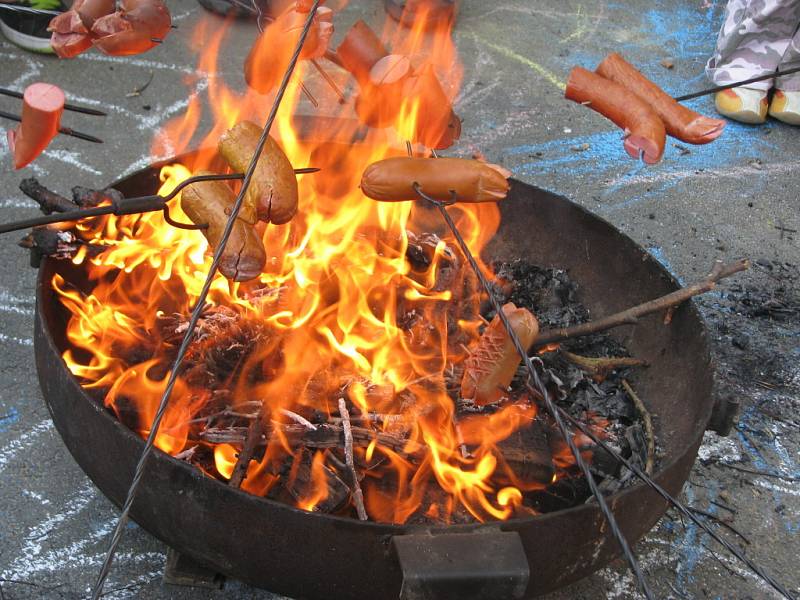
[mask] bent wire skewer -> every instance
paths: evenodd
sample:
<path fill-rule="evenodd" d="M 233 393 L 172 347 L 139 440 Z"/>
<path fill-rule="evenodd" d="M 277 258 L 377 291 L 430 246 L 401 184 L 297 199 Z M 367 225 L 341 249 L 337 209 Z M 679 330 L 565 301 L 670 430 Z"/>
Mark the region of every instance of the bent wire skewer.
<path fill-rule="evenodd" d="M 789 600 L 794 600 L 794 596 L 781 584 L 774 579 L 761 567 L 745 556 L 743 552 L 720 536 L 694 514 L 691 508 L 684 505 L 665 490 L 651 477 L 623 457 L 595 434 L 587 425 L 582 423 L 554 404 L 531 359 L 519 340 L 485 276 L 446 208 L 455 203 L 455 194 L 448 200 L 438 200 L 427 195 L 417 182 L 412 185 L 419 199 L 437 208 L 460 247 L 484 290 L 529 373 L 528 389 L 542 398 L 548 411 L 552 415 L 584 474 L 601 510 L 606 518 L 612 531 L 620 544 L 632 570 L 636 576 L 641 590 L 648 598 L 652 598 L 652 593 L 647 586 L 627 543 L 595 482 L 590 470 L 583 460 L 565 424 L 564 418 L 570 422 L 616 460 L 631 470 L 637 478 L 646 484 L 680 512 L 695 523 L 774 589 Z"/>
<path fill-rule="evenodd" d="M 81 220 L 87 218 L 112 214 L 118 216 L 151 212 L 163 210 L 165 222 L 176 228 L 191 230 L 206 229 L 209 224 L 193 224 L 176 222 L 170 215 L 168 203 L 187 186 L 201 181 L 234 180 L 242 180 L 246 177 L 242 172 L 231 174 L 215 174 L 194 176 L 183 181 L 179 184 L 167 196 L 153 195 L 112 200 L 110 205 L 57 213 L 0 225 L 0 234 L 49 224 Z M 308 167 L 293 170 L 295 174 L 307 174 L 319 172 L 320 168 Z"/>

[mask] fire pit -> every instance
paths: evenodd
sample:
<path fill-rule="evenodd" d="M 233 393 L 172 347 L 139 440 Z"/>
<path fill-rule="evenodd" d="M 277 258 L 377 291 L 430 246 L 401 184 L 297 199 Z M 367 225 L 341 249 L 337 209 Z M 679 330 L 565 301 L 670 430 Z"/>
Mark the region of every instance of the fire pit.
<path fill-rule="evenodd" d="M 437 590 L 442 597 L 529 597 L 566 585 L 605 565 L 619 550 L 594 503 L 542 515 L 480 524 L 415 526 L 364 522 L 301 510 L 235 489 L 160 451 L 153 456 L 131 514 L 141 526 L 174 548 L 226 574 L 289 596 L 353 598 L 396 597 L 421 597 L 425 590 Z M 606 315 L 675 290 L 678 284 L 647 252 L 602 220 L 558 196 L 514 180 L 509 198 L 500 203 L 500 228 L 482 252 L 484 261 L 524 258 L 538 265 L 564 268 L 580 285 L 582 300 L 594 315 Z M 620 328 L 615 334 L 634 355 L 652 365 L 637 376 L 635 387 L 655 418 L 660 455 L 654 479 L 675 495 L 686 479 L 711 412 L 711 367 L 704 327 L 693 305 L 677 308 L 668 327 L 660 314 L 642 319 L 635 328 Z M 35 344 L 37 365 L 44 396 L 59 432 L 78 463 L 111 500 L 121 505 L 144 441 L 123 425 L 72 375 L 61 356 L 70 346 L 65 333 L 68 317 L 51 284 L 56 273 L 77 289 L 90 290 L 84 267 L 67 262 L 47 260 L 39 274 Z M 608 499 L 627 539 L 634 541 L 647 532 L 666 509 L 662 499 L 643 485 L 632 486 Z M 113 185 L 127 197 L 153 193 L 159 188 L 159 165 L 141 171 Z"/>

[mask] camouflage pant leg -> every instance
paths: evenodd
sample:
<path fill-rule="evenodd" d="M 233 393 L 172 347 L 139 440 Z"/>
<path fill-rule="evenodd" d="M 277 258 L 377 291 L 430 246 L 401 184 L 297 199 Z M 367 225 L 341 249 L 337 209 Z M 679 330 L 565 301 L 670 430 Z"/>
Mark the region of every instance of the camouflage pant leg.
<path fill-rule="evenodd" d="M 800 35 L 797 30 L 800 19 L 800 0 L 729 0 L 717 42 L 716 49 L 706 68 L 707 75 L 715 84 L 725 84 L 758 76 L 776 70 L 783 58 L 783 64 L 800 58 Z M 800 77 L 793 75 L 783 79 L 781 83 L 784 89 L 800 89 Z M 773 86 L 773 81 L 766 81 L 747 86 L 766 90 Z"/>

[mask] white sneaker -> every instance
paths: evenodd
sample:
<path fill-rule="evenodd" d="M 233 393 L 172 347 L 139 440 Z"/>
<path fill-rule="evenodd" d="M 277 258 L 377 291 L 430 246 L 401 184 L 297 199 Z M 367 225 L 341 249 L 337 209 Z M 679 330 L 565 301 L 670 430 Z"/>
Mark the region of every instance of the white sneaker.
<path fill-rule="evenodd" d="M 743 87 L 722 90 L 715 95 L 715 104 L 718 112 L 724 116 L 737 121 L 749 124 L 763 124 L 766 120 L 768 108 L 767 92 L 763 90 Z"/>
<path fill-rule="evenodd" d="M 774 94 L 772 101 L 769 108 L 769 115 L 781 121 L 791 125 L 800 126 L 800 91 L 785 91 L 777 89 Z"/>

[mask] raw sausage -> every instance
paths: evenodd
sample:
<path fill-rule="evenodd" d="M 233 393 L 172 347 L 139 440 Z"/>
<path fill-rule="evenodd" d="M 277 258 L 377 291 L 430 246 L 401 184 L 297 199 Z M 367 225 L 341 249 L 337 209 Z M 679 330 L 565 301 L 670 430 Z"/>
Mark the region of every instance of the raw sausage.
<path fill-rule="evenodd" d="M 250 50 L 244 64 L 245 79 L 249 87 L 262 94 L 268 93 L 280 83 L 308 16 L 291 8 L 284 12 L 259 35 Z M 319 7 L 313 20 L 300 55 L 300 59 L 313 59 L 322 57 L 326 52 L 334 30 L 331 9 L 324 7 Z"/>
<path fill-rule="evenodd" d="M 507 394 L 507 390 L 522 359 L 511 340 L 499 316 L 497 314 L 482 334 L 477 347 L 465 361 L 465 371 L 462 379 L 461 392 L 462 398 L 473 401 L 480 406 L 498 401 Z M 512 327 L 522 343 L 523 348 L 529 348 L 539 331 L 538 321 L 532 313 L 523 307 L 518 308 L 512 303 L 508 303 L 502 307 Z"/>
<path fill-rule="evenodd" d="M 202 181 L 186 186 L 181 195 L 181 207 L 194 224 L 208 224 L 208 228 L 202 231 L 214 252 L 217 248 L 235 200 L 235 193 L 223 181 Z M 262 241 L 252 225 L 237 217 L 219 264 L 220 272 L 229 279 L 236 281 L 246 281 L 256 278 L 262 271 L 266 261 L 266 255 Z M 210 172 L 200 172 L 195 175 L 206 175 Z"/>
<path fill-rule="evenodd" d="M 169 11 L 161 0 L 122 0 L 120 10 L 112 14 L 96 19 L 91 29 L 94 46 L 107 55 L 124 56 L 146 52 L 158 44 L 157 40 L 163 40 L 171 30 L 171 17 Z"/>
<path fill-rule="evenodd" d="M 592 109 L 606 117 L 625 130 L 624 148 L 632 158 L 642 158 L 646 164 L 655 164 L 661 159 L 664 150 L 666 134 L 664 123 L 652 108 L 633 92 L 612 81 L 580 67 L 573 67 L 566 86 L 565 97 L 578 103 L 586 104 Z"/>
<path fill-rule="evenodd" d="M 391 201 L 413 200 L 417 198 L 413 185 L 418 182 L 425 194 L 439 200 L 449 200 L 455 190 L 455 199 L 464 202 L 488 202 L 501 200 L 506 197 L 510 186 L 507 179 L 512 174 L 501 166 L 470 159 L 450 158 L 424 158 L 396 157 L 382 160 L 369 165 L 362 175 L 361 186 L 364 195 L 376 200 Z"/>
<path fill-rule="evenodd" d="M 21 121 L 18 127 L 7 131 L 8 146 L 13 156 L 15 170 L 25 166 L 35 159 L 48 145 L 53 138 L 57 135 L 65 101 L 64 95 L 61 89 L 54 85 L 43 83 L 34 83 L 26 88 L 23 97 L 23 105 Z"/>
<path fill-rule="evenodd" d="M 257 165 L 244 202 L 248 208 L 242 207 L 242 217 L 252 223 L 253 211 L 258 220 L 279 224 L 288 223 L 297 212 L 298 200 L 298 189 L 296 177 L 291 164 L 281 148 L 270 136 L 257 163 Z M 257 147 L 262 131 L 260 127 L 249 121 L 242 121 L 221 135 L 218 145 L 219 152 L 235 172 L 245 172 Z"/>
<path fill-rule="evenodd" d="M 597 66 L 596 73 L 621 85 L 634 93 L 652 107 L 662 120 L 668 134 L 684 142 L 695 144 L 704 144 L 712 141 L 722 134 L 725 124 L 724 120 L 710 118 L 700 114 L 678 103 L 657 85 L 648 79 L 618 53 L 611 53 Z"/>
<path fill-rule="evenodd" d="M 360 83 L 368 81 L 371 68 L 388 53 L 386 49 L 376 34 L 363 20 L 358 20 L 350 29 L 337 49 L 337 54 L 344 69 L 351 73 Z"/>

